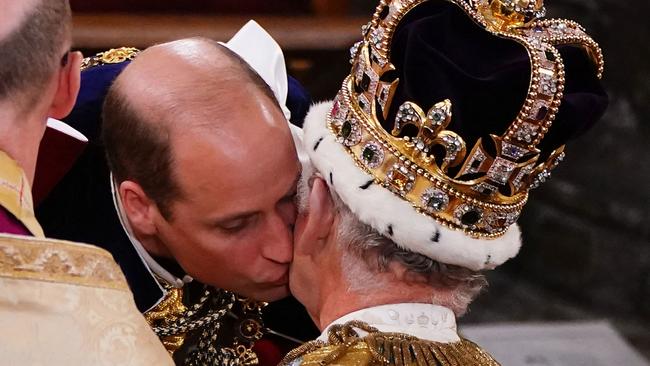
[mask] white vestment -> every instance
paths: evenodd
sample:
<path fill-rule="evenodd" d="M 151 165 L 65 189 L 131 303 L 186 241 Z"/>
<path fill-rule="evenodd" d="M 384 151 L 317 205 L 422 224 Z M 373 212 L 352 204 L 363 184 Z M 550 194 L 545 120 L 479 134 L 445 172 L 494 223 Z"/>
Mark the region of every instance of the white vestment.
<path fill-rule="evenodd" d="M 20 236 L 0 235 L 0 366 L 55 365 L 78 366 L 155 365 L 173 365 L 171 358 L 137 309 L 122 272 L 109 253 L 96 247 L 74 243 Z"/>

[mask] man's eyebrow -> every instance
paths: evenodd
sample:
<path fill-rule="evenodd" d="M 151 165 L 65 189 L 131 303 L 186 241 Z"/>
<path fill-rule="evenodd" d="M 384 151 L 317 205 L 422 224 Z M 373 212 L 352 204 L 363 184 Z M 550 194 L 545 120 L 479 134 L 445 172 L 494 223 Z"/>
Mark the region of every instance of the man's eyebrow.
<path fill-rule="evenodd" d="M 225 217 L 215 218 L 210 221 L 212 225 L 219 226 L 229 222 L 239 220 L 246 219 L 255 215 L 259 213 L 258 211 L 250 211 L 248 212 L 236 213 Z"/>

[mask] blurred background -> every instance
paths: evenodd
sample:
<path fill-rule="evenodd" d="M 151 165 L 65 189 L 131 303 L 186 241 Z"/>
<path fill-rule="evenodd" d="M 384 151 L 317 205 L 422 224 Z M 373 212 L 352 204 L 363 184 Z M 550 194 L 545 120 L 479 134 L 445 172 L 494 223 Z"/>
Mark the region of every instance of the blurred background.
<path fill-rule="evenodd" d="M 582 139 L 568 146 L 568 158 L 556 171 L 552 181 L 533 193 L 520 221 L 524 234 L 524 245 L 518 258 L 489 275 L 491 286 L 474 304 L 461 323 L 468 324 L 521 321 L 609 320 L 634 347 L 650 359 L 650 189 L 646 180 L 650 178 L 650 126 L 647 122 L 650 115 L 650 32 L 645 15 L 650 13 L 650 3 L 646 0 L 546 0 L 549 17 L 569 18 L 580 22 L 602 46 L 607 62 L 604 83 L 611 98 L 611 105 L 604 119 Z M 343 77 L 349 72 L 348 49 L 360 36 L 360 26 L 369 21 L 377 0 L 283 0 L 265 1 L 243 0 L 72 0 L 75 17 L 75 47 L 88 55 L 114 47 L 131 46 L 142 48 L 158 42 L 198 35 L 226 41 L 249 19 L 254 18 L 272 34 L 284 49 L 290 73 L 302 82 L 316 100 L 331 99 L 335 94 Z"/>

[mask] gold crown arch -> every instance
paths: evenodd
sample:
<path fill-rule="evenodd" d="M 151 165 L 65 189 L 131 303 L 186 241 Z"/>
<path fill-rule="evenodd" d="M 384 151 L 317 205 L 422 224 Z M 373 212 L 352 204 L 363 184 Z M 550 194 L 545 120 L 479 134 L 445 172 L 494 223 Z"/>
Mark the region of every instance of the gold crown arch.
<path fill-rule="evenodd" d="M 428 0 L 383 0 L 378 7 L 371 22 L 362 28 L 364 39 L 351 48 L 352 73 L 344 81 L 328 119 L 328 127 L 360 167 L 373 176 L 376 181 L 413 205 L 416 210 L 432 217 L 449 228 L 460 230 L 475 238 L 494 238 L 502 236 L 517 219 L 528 198 L 528 191 L 548 179 L 551 171 L 564 159 L 563 146 L 552 153 L 546 161 L 540 161 L 539 145 L 554 120 L 562 100 L 565 82 L 563 61 L 555 46 L 567 44 L 584 47 L 597 65 L 599 79 L 603 71 L 603 58 L 599 46 L 586 34 L 581 26 L 572 21 L 558 19 L 540 20 L 545 12 L 542 1 L 483 0 L 479 1 L 446 0 L 459 6 L 477 23 L 494 35 L 521 43 L 528 51 L 532 71 L 526 100 L 517 117 L 502 135 L 489 135 L 490 142 L 481 137 L 470 150 L 461 136 L 446 129 L 452 118 L 451 108 L 453 101 L 432 101 L 433 106 L 426 110 L 409 100 L 399 106 L 393 130 L 390 134 L 381 126 L 380 119 L 386 119 L 400 79 L 385 80 L 395 68 L 390 62 L 390 45 L 397 25 L 408 12 Z M 400 137 L 406 128 L 417 129 L 417 135 Z M 497 153 L 491 155 L 485 147 L 488 142 L 493 143 Z"/>

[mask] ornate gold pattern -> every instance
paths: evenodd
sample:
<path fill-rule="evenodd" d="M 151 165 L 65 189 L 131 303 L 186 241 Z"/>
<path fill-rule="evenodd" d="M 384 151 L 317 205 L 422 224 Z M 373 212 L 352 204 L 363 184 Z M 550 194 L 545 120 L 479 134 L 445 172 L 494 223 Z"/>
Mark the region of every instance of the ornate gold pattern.
<path fill-rule="evenodd" d="M 539 20 L 545 12 L 542 0 L 446 0 L 460 7 L 477 23 L 493 34 L 522 44 L 529 53 L 532 73 L 526 100 L 516 118 L 502 135 L 492 135 L 479 139 L 470 150 L 461 136 L 446 129 L 452 119 L 451 108 L 453 101 L 432 102 L 433 106 L 427 111 L 409 100 L 399 107 L 392 133 L 386 132 L 379 121 L 387 117 L 399 79 L 389 80 L 384 76 L 396 69 L 390 62 L 390 47 L 395 29 L 406 14 L 416 6 L 431 0 L 382 0 L 368 26 L 364 27 L 364 39 L 352 49 L 352 73 L 344 82 L 328 119 L 328 127 L 360 167 L 373 176 L 376 181 L 413 205 L 416 210 L 432 217 L 447 227 L 460 230 L 475 238 L 494 238 L 502 236 L 517 219 L 528 198 L 528 191 L 544 182 L 564 157 L 564 146 L 551 153 L 545 161 L 540 161 L 540 152 L 537 147 L 553 123 L 563 97 L 565 78 L 563 61 L 556 45 L 571 45 L 584 47 L 597 65 L 598 78 L 602 75 L 604 64 L 601 50 L 578 23 L 561 19 Z M 407 127 L 418 133 L 403 133 Z"/>
<path fill-rule="evenodd" d="M 487 0 L 480 1 L 478 7 L 494 29 L 506 30 L 524 26 L 528 24 L 533 20 L 542 16 L 546 12 L 544 6 L 543 0 Z"/>
<path fill-rule="evenodd" d="M 229 356 L 228 360 L 222 363 L 231 366 L 229 365 L 245 366 L 255 366 L 259 365 L 259 359 L 256 353 L 253 351 L 252 346 L 247 346 L 239 344 L 235 344 L 231 347 L 224 347 L 223 352 Z"/>
<path fill-rule="evenodd" d="M 152 327 L 157 326 L 163 326 L 172 324 L 182 317 L 188 309 L 183 303 L 183 288 L 169 288 L 166 297 L 154 308 L 144 314 L 146 320 Z M 172 355 L 182 346 L 185 340 L 186 333 L 182 333 L 161 337 L 160 338 L 167 351 Z"/>
<path fill-rule="evenodd" d="M 396 333 L 383 333 L 365 323 L 357 321 L 353 321 L 345 324 L 332 326 L 328 333 L 328 343 L 317 341 L 309 342 L 289 353 L 279 365 L 286 366 L 290 365 L 296 360 L 301 359 L 299 364 L 303 366 L 347 366 L 351 365 L 360 366 L 368 365 L 433 366 L 461 365 L 466 366 L 496 366 L 500 365 L 491 356 L 474 343 L 463 339 L 459 342 L 446 344 L 423 340 L 406 334 Z M 360 338 L 354 328 L 368 332 L 367 336 Z"/>
<path fill-rule="evenodd" d="M 128 291 L 128 285 L 120 269 L 109 253 L 99 248 L 75 243 L 46 239 L 41 239 L 4 235 L 0 235 L 0 277 L 6 277 L 18 279 L 28 279 L 113 289 Z"/>
<path fill-rule="evenodd" d="M 92 57 L 85 58 L 82 63 L 81 68 L 82 71 L 93 67 L 102 65 L 107 64 L 116 64 L 121 63 L 128 60 L 134 60 L 137 55 L 140 51 L 136 48 L 130 47 L 123 47 L 115 49 L 111 49 L 107 51 L 99 53 Z"/>
<path fill-rule="evenodd" d="M 266 304 L 235 296 L 233 293 L 205 286 L 203 296 L 195 303 L 190 306 L 184 303 L 184 288 L 174 288 L 163 280 L 159 279 L 167 291 L 165 298 L 161 303 L 145 314 L 145 318 L 172 356 L 182 347 L 188 352 L 185 357 L 185 364 L 189 366 L 217 364 L 227 366 L 253 366 L 258 364 L 259 360 L 252 348 L 255 342 L 263 337 L 263 325 L 261 319 L 261 310 Z M 225 324 L 232 327 L 233 334 L 226 330 L 228 337 L 223 339 L 219 329 Z M 188 345 L 189 349 L 184 348 L 187 337 L 191 335 L 199 343 Z M 227 314 L 234 315 L 235 319 L 226 316 Z"/>

